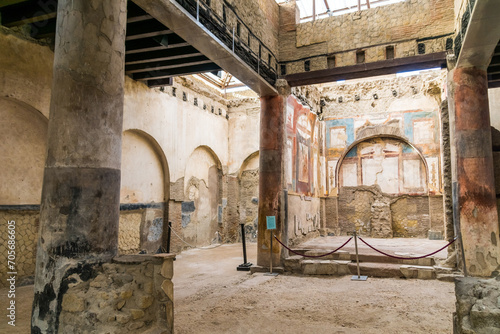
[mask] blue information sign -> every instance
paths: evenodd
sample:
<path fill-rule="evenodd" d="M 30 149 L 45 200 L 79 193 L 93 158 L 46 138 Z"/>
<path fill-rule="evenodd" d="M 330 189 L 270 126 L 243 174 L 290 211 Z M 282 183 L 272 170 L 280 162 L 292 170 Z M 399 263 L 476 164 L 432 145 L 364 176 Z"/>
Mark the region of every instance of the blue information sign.
<path fill-rule="evenodd" d="M 276 229 L 276 220 L 275 216 L 267 216 L 266 219 L 267 224 L 267 228 L 268 230 L 272 230 Z"/>

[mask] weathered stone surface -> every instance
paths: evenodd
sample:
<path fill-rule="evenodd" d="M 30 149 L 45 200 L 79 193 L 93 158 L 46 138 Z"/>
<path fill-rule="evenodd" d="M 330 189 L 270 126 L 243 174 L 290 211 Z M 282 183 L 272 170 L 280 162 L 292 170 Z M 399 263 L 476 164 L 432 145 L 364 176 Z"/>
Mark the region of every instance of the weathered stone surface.
<path fill-rule="evenodd" d="M 174 300 L 174 295 L 173 284 L 170 280 L 166 280 L 162 283 L 161 287 L 164 292 L 168 298 L 172 301 Z"/>
<path fill-rule="evenodd" d="M 465 278 L 459 278 L 455 280 L 455 292 L 457 300 L 456 305 L 456 314 L 454 324 L 454 333 L 459 334 L 473 333 L 480 334 L 500 333 L 500 279 L 482 279 L 471 277 Z"/>
<path fill-rule="evenodd" d="M 160 270 L 161 265 L 154 265 L 149 261 L 143 261 L 144 257 L 137 255 L 141 260 L 136 261 L 132 260 L 121 263 L 108 263 L 104 266 L 96 266 L 95 271 L 95 278 L 90 278 L 78 284 L 71 286 L 63 297 L 62 309 L 60 317 L 62 323 L 69 324 L 76 328 L 84 328 L 89 331 L 106 333 L 109 329 L 110 322 L 119 333 L 137 333 L 139 329 L 146 331 L 161 327 L 169 334 L 174 329 L 167 324 L 173 324 L 173 307 L 172 301 L 163 290 L 161 286 L 169 286 L 167 290 L 173 294 L 173 284 L 170 279 L 165 279 L 157 272 L 153 278 L 146 274 L 155 270 Z M 172 262 L 173 255 L 155 257 L 154 261 Z M 123 285 L 123 279 L 130 276 L 134 277 L 131 281 Z M 158 311 L 170 307 L 170 313 L 166 314 Z M 151 290 L 153 294 L 145 294 L 146 290 Z M 108 285 L 102 284 L 105 280 L 110 283 Z M 145 289 L 148 285 L 151 288 Z"/>
<path fill-rule="evenodd" d="M 63 310 L 63 311 L 72 312 L 83 312 L 85 308 L 84 302 L 83 298 L 80 297 L 75 294 L 69 293 L 63 296 L 62 306 Z"/>
<path fill-rule="evenodd" d="M 145 312 L 143 310 L 139 309 L 130 309 L 130 311 L 132 318 L 133 319 L 135 320 L 141 318 L 145 315 Z"/>
<path fill-rule="evenodd" d="M 301 262 L 303 258 L 303 257 L 298 255 L 294 255 L 289 257 L 284 260 L 284 267 L 286 271 L 297 273 L 302 271 Z"/>

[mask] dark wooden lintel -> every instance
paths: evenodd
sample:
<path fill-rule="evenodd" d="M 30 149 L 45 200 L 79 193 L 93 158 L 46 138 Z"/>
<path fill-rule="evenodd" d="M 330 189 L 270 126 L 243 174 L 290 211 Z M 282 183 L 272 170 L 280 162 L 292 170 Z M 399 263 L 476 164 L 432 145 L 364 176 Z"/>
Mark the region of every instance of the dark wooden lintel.
<path fill-rule="evenodd" d="M 173 79 L 172 77 L 168 77 L 168 78 L 159 79 L 149 80 L 147 82 L 148 87 L 152 88 L 155 87 L 172 86 L 173 84 Z"/>
<path fill-rule="evenodd" d="M 392 74 L 405 71 L 420 70 L 439 67 L 443 68 L 446 67 L 446 51 L 437 53 L 393 59 L 381 61 L 334 68 L 287 75 L 284 77 L 292 87 L 306 85 L 317 84 L 344 80 L 383 75 Z"/>

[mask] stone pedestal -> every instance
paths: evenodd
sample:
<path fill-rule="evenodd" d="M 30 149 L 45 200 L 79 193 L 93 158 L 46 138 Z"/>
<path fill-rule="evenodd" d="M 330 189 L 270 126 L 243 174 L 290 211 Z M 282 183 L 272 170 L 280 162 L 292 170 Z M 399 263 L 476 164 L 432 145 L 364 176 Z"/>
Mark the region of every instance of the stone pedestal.
<path fill-rule="evenodd" d="M 126 9 L 126 0 L 111 1 L 59 0 L 58 7 L 52 90 L 48 132 L 48 149 L 42 195 L 32 323 L 32 332 L 56 333 L 65 327 L 60 316 L 62 303 L 66 300 L 64 295 L 68 288 L 68 278 L 74 274 L 86 276 L 102 263 L 110 261 L 117 251 L 119 212 L 121 145 L 123 102 Z"/>
<path fill-rule="evenodd" d="M 458 196 L 461 231 L 465 254 L 465 259 L 468 272 L 471 276 L 488 277 L 498 272 L 500 264 L 500 243 L 493 168 L 491 137 L 486 71 L 471 66 L 470 68 L 457 68 L 452 73 L 454 116 L 454 138 L 452 138 L 452 148 L 455 154 L 455 173 L 454 178 L 458 184 L 459 189 Z"/>

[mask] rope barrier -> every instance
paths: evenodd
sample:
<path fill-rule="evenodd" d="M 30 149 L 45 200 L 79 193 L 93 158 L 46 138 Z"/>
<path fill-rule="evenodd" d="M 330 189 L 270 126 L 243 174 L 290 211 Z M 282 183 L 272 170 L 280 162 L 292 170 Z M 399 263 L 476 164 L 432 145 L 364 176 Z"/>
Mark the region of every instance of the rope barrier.
<path fill-rule="evenodd" d="M 375 251 L 384 255 L 395 259 L 406 260 L 412 260 L 425 258 L 435 254 L 446 248 L 456 241 L 457 237 L 456 237 L 450 242 L 448 244 L 441 248 L 436 251 L 426 255 L 417 257 L 402 257 L 391 255 L 377 249 L 370 245 L 360 237 L 358 237 L 363 243 Z"/>
<path fill-rule="evenodd" d="M 291 252 L 297 255 L 310 258 L 318 258 L 330 255 L 336 252 L 342 248 L 348 243 L 352 240 L 353 237 L 351 237 L 342 245 L 336 249 L 331 252 L 321 255 L 317 256 L 307 255 L 301 254 L 297 252 L 294 251 L 285 245 L 274 235 L 274 238 L 285 248 Z"/>

